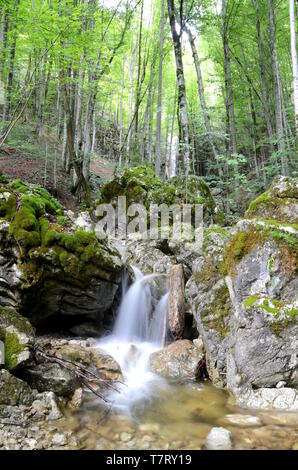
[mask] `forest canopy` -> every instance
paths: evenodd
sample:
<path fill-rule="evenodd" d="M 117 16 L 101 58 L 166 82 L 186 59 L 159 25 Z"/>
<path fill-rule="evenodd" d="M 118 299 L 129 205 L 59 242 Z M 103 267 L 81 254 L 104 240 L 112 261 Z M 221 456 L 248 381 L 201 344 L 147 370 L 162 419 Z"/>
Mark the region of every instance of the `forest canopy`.
<path fill-rule="evenodd" d="M 0 0 L 0 112 L 2 116 L 0 127 L 0 151 L 15 143 L 16 129 L 25 125 L 47 155 L 53 153 L 54 180 L 59 169 L 73 177 L 72 189 L 81 201 L 90 199 L 90 161 L 101 156 L 114 167 L 144 165 L 151 167 L 159 177 L 166 179 L 176 175 L 193 174 L 201 177 L 221 194 L 224 207 L 227 211 L 241 209 L 242 204 L 264 190 L 276 174 L 297 176 L 298 74 L 297 69 L 296 34 L 298 19 L 297 1 L 291 0 L 21 0 Z M 45 181 L 47 168 L 51 164 L 46 160 Z"/>

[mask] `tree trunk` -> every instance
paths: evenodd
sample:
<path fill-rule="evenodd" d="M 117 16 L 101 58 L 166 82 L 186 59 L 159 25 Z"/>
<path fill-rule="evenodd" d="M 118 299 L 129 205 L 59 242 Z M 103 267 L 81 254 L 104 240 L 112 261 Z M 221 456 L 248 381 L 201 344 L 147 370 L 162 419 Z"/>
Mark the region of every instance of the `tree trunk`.
<path fill-rule="evenodd" d="M 9 65 L 7 78 L 6 82 L 6 86 L 5 101 L 3 111 L 3 121 L 8 121 L 10 116 L 11 104 L 13 87 L 14 71 L 15 61 L 16 47 L 17 33 L 16 29 L 13 34 L 12 40 L 9 52 Z M 16 13 L 19 6 L 19 0 L 15 0 L 14 7 Z M 13 28 L 17 28 L 13 24 L 12 26 Z"/>
<path fill-rule="evenodd" d="M 181 339 L 183 334 L 185 323 L 185 298 L 184 277 L 183 266 L 180 264 L 171 266 L 169 281 L 169 325 L 170 331 L 175 340 Z"/>
<path fill-rule="evenodd" d="M 230 141 L 230 154 L 238 154 L 236 135 L 236 128 L 234 106 L 232 84 L 231 80 L 230 59 L 230 54 L 228 32 L 227 4 L 227 0 L 222 0 L 222 12 L 224 25 L 223 28 L 223 36 L 224 58 L 225 87 L 226 97 L 226 103 L 227 113 L 229 117 L 228 122 L 228 126 Z"/>
<path fill-rule="evenodd" d="M 201 70 L 197 51 L 194 38 L 189 28 L 185 28 L 188 35 L 189 41 L 191 48 L 195 67 L 197 76 L 198 88 L 200 100 L 207 136 L 211 151 L 214 159 L 217 164 L 219 176 L 222 176 L 223 172 L 218 162 L 218 157 L 215 145 L 214 144 L 212 136 L 212 129 L 210 121 L 210 117 L 208 112 L 206 103 Z"/>
<path fill-rule="evenodd" d="M 274 0 L 268 0 L 269 24 L 270 42 L 272 57 L 273 68 L 275 83 L 275 108 L 276 128 L 278 143 L 277 143 L 280 159 L 281 157 L 281 166 L 282 174 L 285 175 L 287 174 L 287 164 L 285 152 L 284 130 L 283 126 L 282 107 L 282 92 L 280 76 L 279 71 L 279 66 L 277 54 L 276 43 L 276 34 L 275 13 L 275 9 Z"/>
<path fill-rule="evenodd" d="M 298 72 L 297 57 L 296 40 L 295 17 L 295 9 L 294 0 L 289 0 L 290 6 L 290 20 L 291 42 L 291 46 L 292 68 L 293 80 L 294 102 L 295 119 L 296 129 L 296 136 L 298 136 Z"/>
<path fill-rule="evenodd" d="M 143 26 L 144 4 L 144 0 L 141 0 L 141 11 L 140 20 L 139 31 L 138 52 L 138 65 L 137 78 L 136 91 L 135 112 L 135 122 L 134 120 L 135 128 L 135 134 L 137 137 L 138 130 L 139 114 L 139 110 L 141 91 L 141 86 L 140 81 L 141 77 L 141 73 L 142 51 L 142 36 Z"/>
<path fill-rule="evenodd" d="M 162 113 L 162 96 L 163 74 L 163 54 L 164 38 L 165 16 L 165 0 L 161 0 L 162 4 L 161 12 L 160 27 L 160 39 L 159 62 L 159 72 L 158 93 L 157 112 L 156 135 L 155 163 L 155 172 L 157 176 L 160 176 L 161 158 L 161 135 Z"/>
<path fill-rule="evenodd" d="M 182 55 L 181 35 L 178 34 L 176 28 L 176 21 L 174 4 L 174 0 L 167 0 L 169 17 L 172 37 L 174 48 L 176 64 L 176 72 L 178 84 L 178 95 L 179 117 L 180 142 L 183 146 L 184 168 L 187 175 L 190 169 L 190 156 L 189 125 L 187 107 L 186 91 L 184 73 Z M 180 12 L 182 9 L 182 0 L 180 0 Z"/>
<path fill-rule="evenodd" d="M 263 105 L 263 111 L 266 123 L 267 131 L 269 142 L 269 147 L 272 155 L 274 151 L 273 138 L 273 133 L 270 116 L 269 109 L 268 98 L 268 94 L 266 80 L 264 59 L 262 35 L 261 34 L 261 26 L 260 21 L 258 15 L 258 0 L 252 0 L 252 2 L 256 12 L 256 24 L 258 40 L 259 62 L 260 67 L 262 87 Z"/>

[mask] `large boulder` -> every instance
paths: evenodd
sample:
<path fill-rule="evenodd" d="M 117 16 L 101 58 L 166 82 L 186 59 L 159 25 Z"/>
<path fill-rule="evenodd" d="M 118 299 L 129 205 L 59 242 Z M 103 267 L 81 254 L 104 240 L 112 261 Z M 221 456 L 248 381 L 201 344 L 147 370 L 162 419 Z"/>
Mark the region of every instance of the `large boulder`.
<path fill-rule="evenodd" d="M 188 340 L 180 340 L 171 344 L 162 350 L 152 353 L 149 360 L 149 366 L 151 371 L 163 377 L 171 379 L 187 380 L 196 378 L 199 374 L 199 368 L 203 361 L 204 355 L 202 347 L 197 347 L 195 344 Z"/>
<path fill-rule="evenodd" d="M 75 228 L 72 221 L 66 216 L 58 202 L 39 186 L 25 184 L 17 180 L 11 183 L 1 184 L 0 192 L 0 305 L 14 307 L 22 314 L 29 316 L 32 323 L 39 324 L 49 317 L 57 316 L 70 317 L 79 316 L 82 324 L 83 318 L 94 320 L 99 324 L 103 321 L 104 314 L 110 309 L 121 280 L 123 266 L 118 252 L 107 245 L 104 241 L 99 242 L 94 232 Z"/>
<path fill-rule="evenodd" d="M 234 392 L 241 405 L 254 403 L 260 406 L 266 389 L 273 389 L 282 381 L 286 387 L 297 388 L 298 383 L 297 366 L 298 336 L 297 259 L 297 251 L 298 233 L 295 226 L 282 222 L 251 219 L 253 220 L 241 220 L 223 240 L 209 247 L 208 240 L 204 240 L 204 253 L 194 264 L 193 274 L 186 287 L 187 298 L 206 348 L 207 368 L 211 379 L 217 387 L 227 387 Z M 276 180 L 269 191 L 275 192 Z M 273 400 L 275 408 L 281 401 Z M 297 212 L 291 212 L 291 217 L 297 217 Z M 296 204 L 293 200 L 292 211 Z M 285 194 L 280 199 L 287 199 Z M 259 390 L 259 395 L 254 395 Z"/>
<path fill-rule="evenodd" d="M 276 177 L 273 182 L 269 190 L 260 196 L 251 203 L 244 217 L 272 220 L 292 224 L 298 224 L 298 183 L 297 178 L 283 177 Z"/>
<path fill-rule="evenodd" d="M 56 364 L 46 364 L 39 364 L 25 369 L 21 372 L 21 376 L 32 388 L 36 389 L 40 392 L 51 391 L 60 396 L 64 396 L 70 398 L 73 394 L 78 384 L 75 376 L 72 372 L 67 370 Z"/>
<path fill-rule="evenodd" d="M 116 203 L 119 196 L 126 196 L 127 207 L 134 203 L 141 203 L 148 209 L 151 204 L 166 204 L 170 206 L 174 204 L 202 204 L 204 211 L 204 219 L 206 223 L 222 223 L 223 217 L 216 205 L 212 196 L 209 186 L 205 183 L 203 179 L 192 175 L 185 177 L 175 177 L 171 178 L 165 182 L 156 176 L 153 170 L 148 167 L 140 166 L 139 167 L 118 169 L 113 176 L 112 179 L 103 185 L 98 203 Z"/>

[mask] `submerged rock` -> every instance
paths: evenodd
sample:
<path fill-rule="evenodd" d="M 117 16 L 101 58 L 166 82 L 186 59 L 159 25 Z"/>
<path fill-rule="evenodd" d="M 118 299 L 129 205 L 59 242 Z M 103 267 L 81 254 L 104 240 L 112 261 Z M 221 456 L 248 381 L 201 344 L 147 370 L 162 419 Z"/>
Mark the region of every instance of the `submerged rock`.
<path fill-rule="evenodd" d="M 216 427 L 212 428 L 207 437 L 206 444 L 206 448 L 209 450 L 231 450 L 232 448 L 232 436 L 231 432 L 226 429 L 222 427 Z"/>
<path fill-rule="evenodd" d="M 193 379 L 198 375 L 200 364 L 204 357 L 203 350 L 198 348 L 189 340 L 180 340 L 171 344 L 167 347 L 150 355 L 149 366 L 151 371 L 166 378 L 173 379 Z"/>

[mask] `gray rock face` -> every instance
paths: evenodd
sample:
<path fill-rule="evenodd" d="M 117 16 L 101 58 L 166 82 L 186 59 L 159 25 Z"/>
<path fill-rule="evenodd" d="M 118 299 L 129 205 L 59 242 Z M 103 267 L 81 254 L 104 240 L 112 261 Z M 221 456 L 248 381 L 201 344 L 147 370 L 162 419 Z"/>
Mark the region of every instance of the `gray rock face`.
<path fill-rule="evenodd" d="M 75 376 L 69 371 L 64 369 L 57 364 L 39 364 L 39 365 L 23 370 L 21 376 L 32 388 L 36 389 L 40 392 L 51 391 L 60 396 L 71 397 L 75 390 L 77 383 Z"/>
<path fill-rule="evenodd" d="M 206 448 L 209 450 L 231 450 L 232 448 L 232 436 L 231 432 L 226 429 L 222 427 L 214 427 L 209 433 L 207 437 L 206 444 Z"/>
<path fill-rule="evenodd" d="M 15 406 L 20 405 L 31 405 L 35 398 L 36 398 L 37 392 L 32 390 L 29 385 L 25 382 L 15 377 L 3 368 L 0 372 L 0 404 L 3 405 Z"/>
<path fill-rule="evenodd" d="M 198 330 L 204 342 L 207 358 L 207 367 L 210 378 L 216 386 L 228 388 L 234 392 L 241 406 L 256 407 L 276 407 L 282 400 L 275 387 L 281 382 L 285 385 L 282 394 L 285 398 L 285 406 L 294 409 L 296 405 L 293 392 L 284 392 L 290 388 L 296 389 L 298 384 L 298 321 L 298 303 L 295 261 L 297 253 L 298 234 L 294 227 L 281 222 L 273 224 L 271 221 L 241 220 L 223 243 L 213 244 L 209 247 L 206 239 L 203 255 L 196 260 L 193 266 L 193 274 L 186 286 L 186 297 L 197 323 Z M 276 181 L 270 190 L 283 201 L 290 196 L 289 189 L 285 189 L 286 180 Z M 295 190 L 291 188 L 291 200 Z"/>
<path fill-rule="evenodd" d="M 150 357 L 149 364 L 151 371 L 166 378 L 173 379 L 192 379 L 197 377 L 199 365 L 203 359 L 204 356 L 202 348 L 197 348 L 190 340 L 180 340 L 175 342 L 163 349 L 154 353 Z"/>

